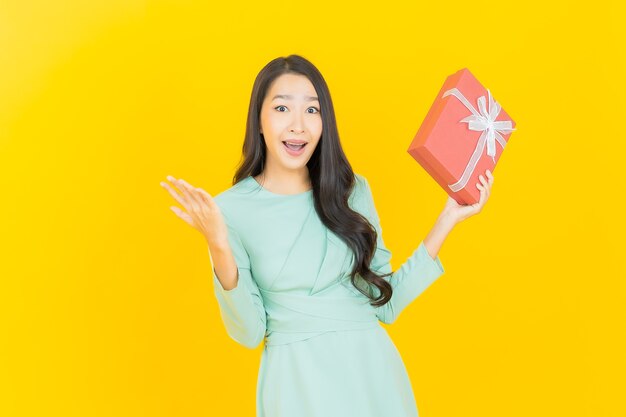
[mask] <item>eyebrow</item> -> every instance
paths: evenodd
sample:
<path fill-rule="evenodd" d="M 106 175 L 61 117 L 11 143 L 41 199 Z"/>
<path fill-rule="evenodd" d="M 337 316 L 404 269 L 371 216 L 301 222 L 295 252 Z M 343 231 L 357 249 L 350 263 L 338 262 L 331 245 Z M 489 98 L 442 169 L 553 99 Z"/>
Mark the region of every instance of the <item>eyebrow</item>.
<path fill-rule="evenodd" d="M 293 99 L 293 96 L 291 95 L 282 95 L 278 94 L 280 95 L 276 95 L 271 99 L 274 100 L 279 98 L 284 99 Z M 317 97 L 309 96 L 307 96 L 305 97 L 306 101 L 319 101 Z"/>

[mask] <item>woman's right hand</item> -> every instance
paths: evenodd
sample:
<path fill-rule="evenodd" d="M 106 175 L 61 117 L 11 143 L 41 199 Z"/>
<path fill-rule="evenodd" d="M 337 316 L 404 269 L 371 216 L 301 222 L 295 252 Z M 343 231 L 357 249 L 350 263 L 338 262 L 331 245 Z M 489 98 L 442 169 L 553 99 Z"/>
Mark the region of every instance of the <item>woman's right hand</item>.
<path fill-rule="evenodd" d="M 163 187 L 167 189 L 174 199 L 188 211 L 186 212 L 175 206 L 171 206 L 172 211 L 179 217 L 202 234 L 205 238 L 210 246 L 216 247 L 228 244 L 228 232 L 226 224 L 219 208 L 212 196 L 203 189 L 194 187 L 183 180 L 168 176 L 167 179 L 175 186 L 173 188 L 165 182 L 160 183 Z M 175 190 L 180 189 L 181 195 Z"/>

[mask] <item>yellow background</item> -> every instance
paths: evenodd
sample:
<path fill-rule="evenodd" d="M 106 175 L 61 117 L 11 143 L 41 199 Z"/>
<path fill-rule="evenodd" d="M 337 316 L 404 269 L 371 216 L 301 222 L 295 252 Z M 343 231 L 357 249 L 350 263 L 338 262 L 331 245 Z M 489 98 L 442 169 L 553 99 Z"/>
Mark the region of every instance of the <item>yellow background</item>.
<path fill-rule="evenodd" d="M 442 1 L 432 2 L 274 2 L 128 1 L 12 1 L 0 2 L 0 169 L 2 188 L 0 211 L 0 416 L 254 416 L 256 375 L 263 345 L 251 351 L 230 340 L 222 324 L 210 277 L 211 266 L 203 237 L 169 210 L 176 203 L 158 183 L 171 174 L 215 195 L 228 187 L 240 155 L 253 78 L 269 60 L 296 52 L 311 60 L 326 77 L 334 101 L 341 140 L 354 170 L 369 179 L 396 270 L 428 232 L 448 197 L 406 151 L 447 75 L 467 66 L 518 124 L 494 173 L 495 185 L 484 211 L 460 224 L 449 237 L 439 255 L 447 272 L 387 328 L 408 367 L 421 417 L 466 416 L 626 416 L 626 294 L 624 256 L 624 124 L 626 88 L 624 14 L 617 1 L 571 2 Z"/>

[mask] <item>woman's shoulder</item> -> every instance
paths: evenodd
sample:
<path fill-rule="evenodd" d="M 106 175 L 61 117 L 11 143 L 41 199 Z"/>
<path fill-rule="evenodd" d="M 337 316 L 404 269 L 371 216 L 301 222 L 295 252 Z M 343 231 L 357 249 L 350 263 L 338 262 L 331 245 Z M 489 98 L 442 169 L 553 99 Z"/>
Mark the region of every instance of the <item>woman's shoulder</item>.
<path fill-rule="evenodd" d="M 249 180 L 253 177 L 247 177 L 242 179 L 228 188 L 215 195 L 213 198 L 224 216 L 234 219 L 243 215 L 251 210 L 250 203 L 254 200 L 250 198 L 259 190 L 255 190 L 251 185 Z"/>
<path fill-rule="evenodd" d="M 370 187 L 369 183 L 367 179 L 364 175 L 357 173 L 355 173 L 355 180 L 356 178 L 354 192 L 362 194 L 364 193 L 366 194 L 370 192 Z"/>
<path fill-rule="evenodd" d="M 369 187 L 369 185 L 366 177 L 363 175 L 355 172 L 354 174 L 355 178 L 355 187 L 354 191 L 359 192 L 360 192 L 364 191 L 366 187 Z"/>
<path fill-rule="evenodd" d="M 245 177 L 240 180 L 234 184 L 215 195 L 214 198 L 224 201 L 231 199 L 235 199 L 247 193 L 245 192 L 250 189 L 249 185 L 249 181 L 252 177 Z"/>
<path fill-rule="evenodd" d="M 363 175 L 355 172 L 354 174 L 355 178 L 355 183 L 350 195 L 349 200 L 350 206 L 358 211 L 362 211 L 368 207 L 369 201 L 371 198 L 371 193 L 369 185 L 367 178 Z"/>

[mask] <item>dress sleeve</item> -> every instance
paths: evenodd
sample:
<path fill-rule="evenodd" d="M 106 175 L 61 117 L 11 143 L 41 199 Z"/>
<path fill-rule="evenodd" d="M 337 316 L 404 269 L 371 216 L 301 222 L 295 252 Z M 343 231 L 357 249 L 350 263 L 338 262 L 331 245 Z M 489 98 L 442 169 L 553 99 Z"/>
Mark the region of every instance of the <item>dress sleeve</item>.
<path fill-rule="evenodd" d="M 377 316 L 381 322 L 388 324 L 393 323 L 404 309 L 439 277 L 445 272 L 438 256 L 434 259 L 428 253 L 422 240 L 417 248 L 393 275 L 383 278 L 389 280 L 393 290 L 391 300 L 384 305 L 377 308 Z M 382 236 L 382 229 L 368 182 L 365 178 L 361 177 L 363 184 L 363 192 L 364 204 L 368 219 L 378 233 L 376 250 L 370 265 L 371 270 L 379 274 L 392 272 L 390 261 L 392 254 L 385 246 Z"/>
<path fill-rule="evenodd" d="M 229 234 L 228 238 L 230 246 L 236 261 L 238 272 L 238 279 L 237 286 L 229 290 L 225 290 L 218 279 L 213 265 L 213 261 L 209 249 L 209 255 L 211 262 L 215 294 L 218 301 L 221 316 L 227 332 L 230 337 L 243 346 L 253 349 L 264 339 L 266 328 L 266 313 L 260 292 L 251 272 L 249 256 L 238 233 L 232 228 L 228 227 Z"/>

